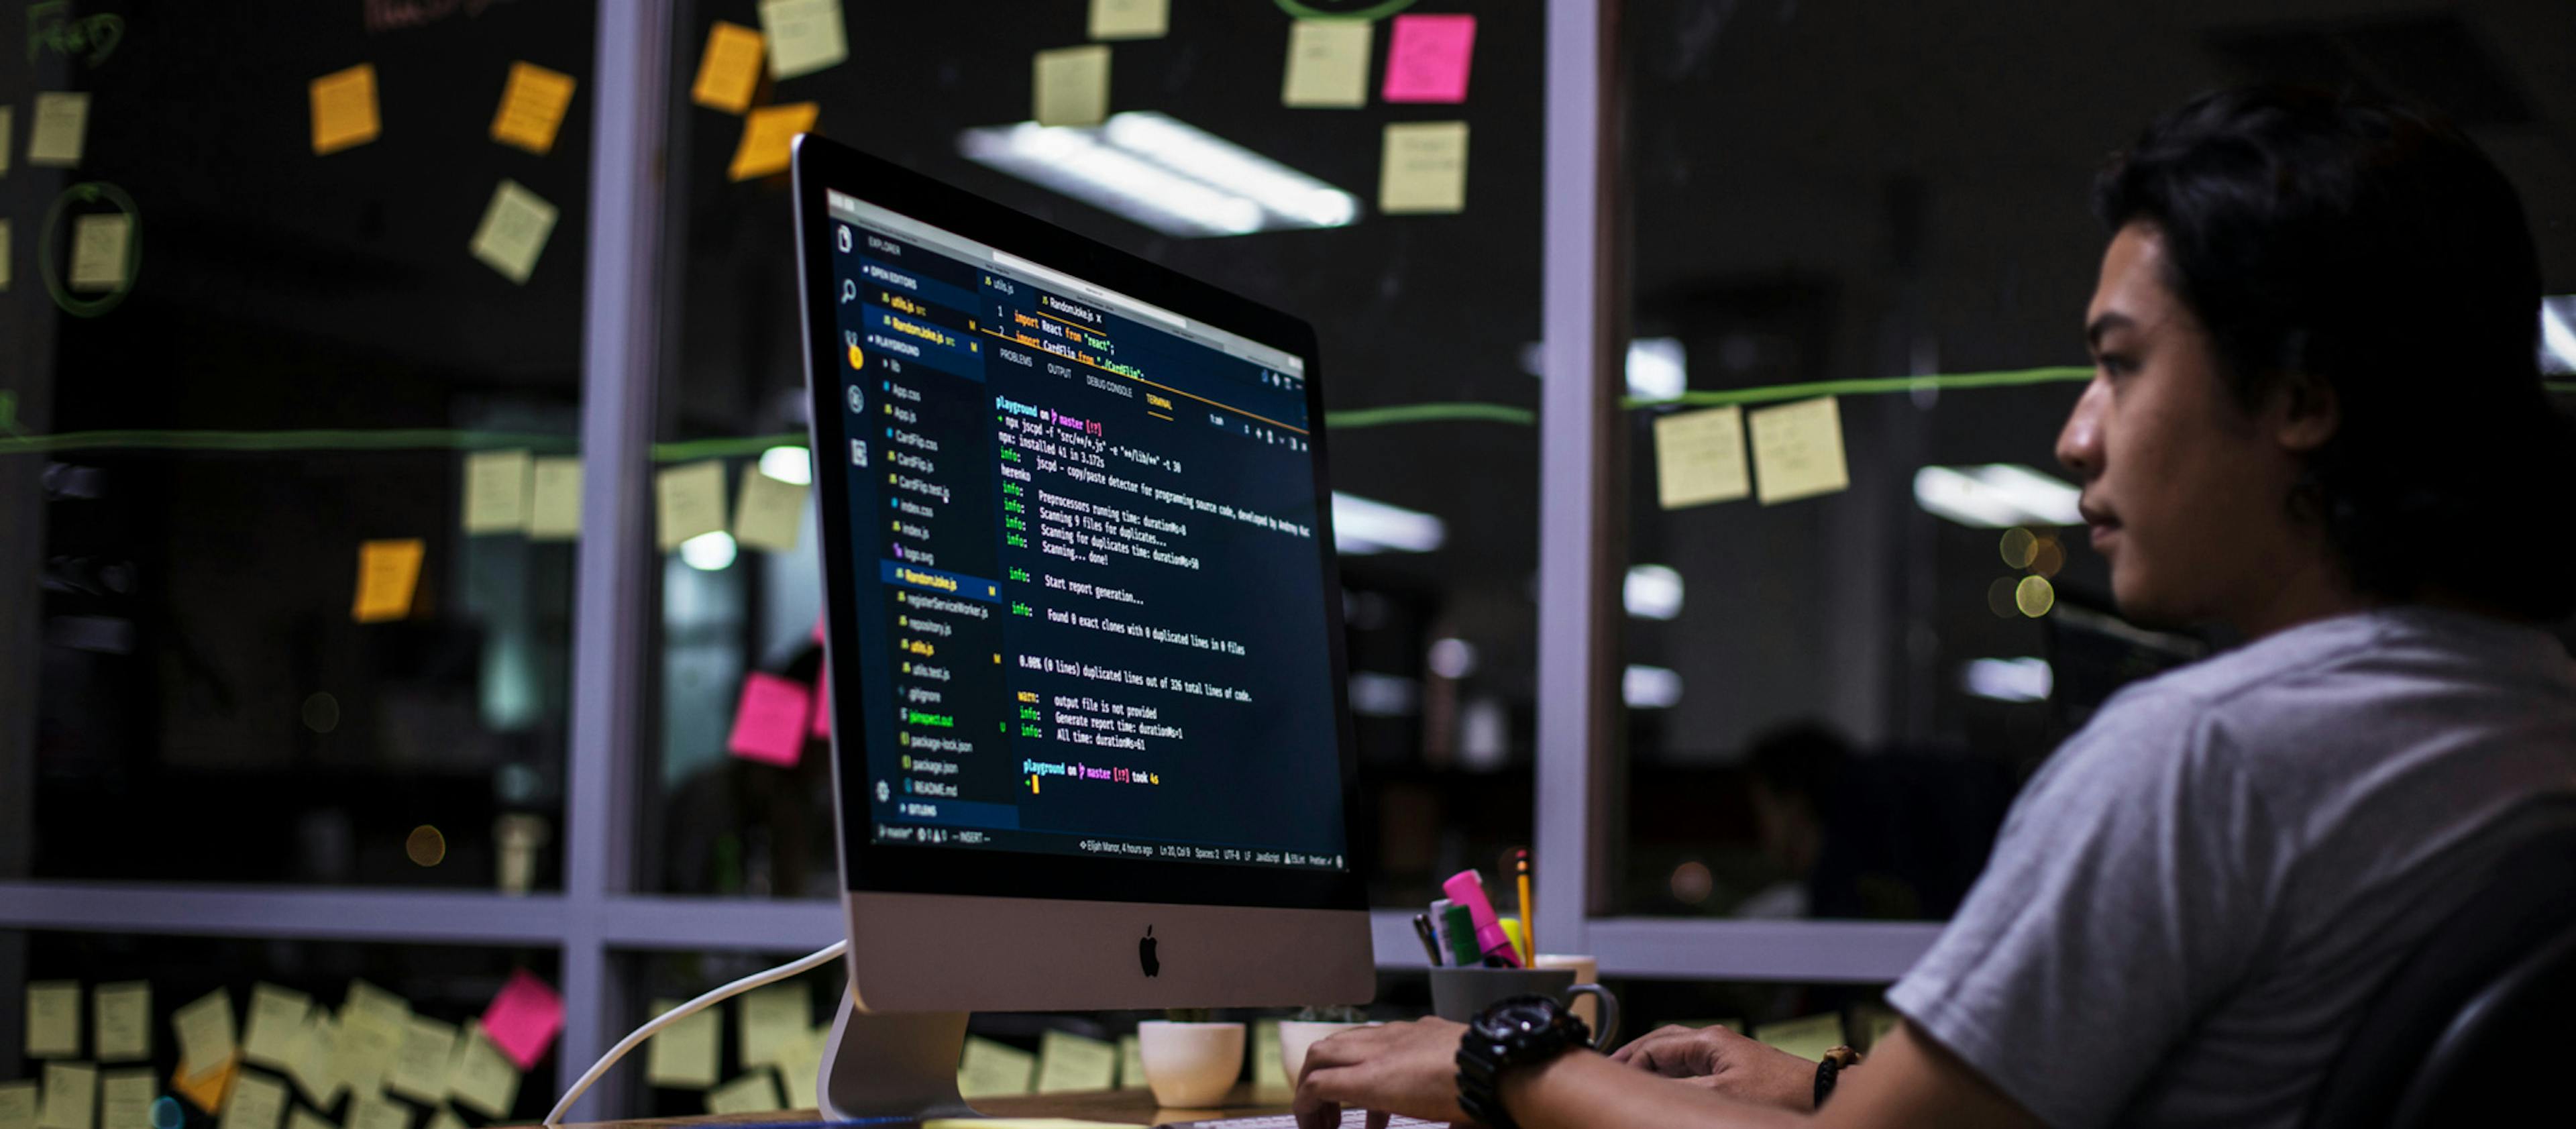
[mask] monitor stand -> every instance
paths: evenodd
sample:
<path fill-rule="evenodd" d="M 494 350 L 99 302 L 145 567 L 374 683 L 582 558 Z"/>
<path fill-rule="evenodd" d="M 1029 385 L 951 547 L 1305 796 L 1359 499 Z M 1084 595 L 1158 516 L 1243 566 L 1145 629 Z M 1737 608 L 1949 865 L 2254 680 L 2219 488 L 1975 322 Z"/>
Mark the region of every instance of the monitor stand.
<path fill-rule="evenodd" d="M 820 1065 L 817 1098 L 821 1114 L 826 1120 L 842 1121 L 874 1117 L 930 1118 L 979 1116 L 957 1090 L 958 1071 L 968 1017 L 966 1012 L 858 1013 L 848 992 L 843 992 Z"/>

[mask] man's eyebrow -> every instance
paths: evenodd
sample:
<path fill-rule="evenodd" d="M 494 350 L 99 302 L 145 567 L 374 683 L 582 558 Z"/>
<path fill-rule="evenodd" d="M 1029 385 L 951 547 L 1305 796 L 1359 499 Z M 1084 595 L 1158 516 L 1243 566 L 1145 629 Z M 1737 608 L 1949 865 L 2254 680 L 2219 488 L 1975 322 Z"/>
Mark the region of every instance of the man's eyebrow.
<path fill-rule="evenodd" d="M 2088 349 L 2099 351 L 2101 338 L 2115 328 L 2134 328 L 2136 323 L 2132 318 L 2117 312 L 2106 312 L 2089 323 L 2084 331 Z"/>

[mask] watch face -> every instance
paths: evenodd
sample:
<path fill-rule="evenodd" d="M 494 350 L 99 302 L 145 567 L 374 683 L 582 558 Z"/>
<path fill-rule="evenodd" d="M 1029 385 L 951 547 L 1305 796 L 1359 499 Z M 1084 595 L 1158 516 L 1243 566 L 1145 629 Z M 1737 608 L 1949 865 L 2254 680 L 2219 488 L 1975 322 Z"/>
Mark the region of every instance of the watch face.
<path fill-rule="evenodd" d="M 1546 1029 L 1554 1020 L 1558 1009 L 1554 1003 L 1542 997 L 1526 997 L 1506 1000 L 1496 1004 L 1486 1013 L 1480 1026 L 1492 1037 L 1507 1038 L 1519 1033 Z"/>

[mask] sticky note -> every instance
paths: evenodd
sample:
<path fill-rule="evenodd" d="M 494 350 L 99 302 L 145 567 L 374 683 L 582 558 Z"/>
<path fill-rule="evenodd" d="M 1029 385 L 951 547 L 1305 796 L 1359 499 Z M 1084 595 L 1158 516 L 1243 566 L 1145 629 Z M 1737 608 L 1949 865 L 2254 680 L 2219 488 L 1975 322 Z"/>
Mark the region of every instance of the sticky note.
<path fill-rule="evenodd" d="M 790 768 L 799 763 L 808 731 L 811 692 L 802 684 L 767 672 L 755 671 L 747 673 L 727 742 L 727 750 L 736 756 Z M 773 1061 L 754 1050 L 771 1046 L 769 1031 L 754 1031 L 754 1002 L 762 997 L 756 992 L 745 998 L 744 1026 L 740 1033 L 745 1064 Z M 796 1022 L 800 1030 L 805 1022 L 800 1012 Z M 772 991 L 783 991 L 796 987 L 791 984 Z"/>
<path fill-rule="evenodd" d="M 1105 119 L 1109 100 L 1110 47 L 1095 44 L 1035 52 L 1033 67 L 1033 117 L 1040 126 L 1094 127 Z"/>
<path fill-rule="evenodd" d="M 819 1106 L 819 1076 L 824 1040 L 828 1035 L 828 1028 L 817 1031 L 808 1031 L 803 1037 L 788 1040 L 779 1048 L 776 1066 L 780 1078 L 785 1108 Z"/>
<path fill-rule="evenodd" d="M 467 1129 L 463 1121 L 451 1110 L 442 1105 L 432 1112 L 426 1129 Z"/>
<path fill-rule="evenodd" d="M 288 1121 L 288 1129 L 340 1129 L 333 1122 L 300 1108 L 290 1110 Z"/>
<path fill-rule="evenodd" d="M 406 1105 L 383 1097 L 361 1094 L 353 1097 L 347 1115 L 348 1129 L 411 1129 L 412 1113 Z"/>
<path fill-rule="evenodd" d="M 101 1062 L 124 1062 L 148 1060 L 151 1056 L 150 985 L 142 980 L 100 984 L 93 992 L 96 1056 Z"/>
<path fill-rule="evenodd" d="M 361 542 L 357 588 L 352 617 L 359 623 L 387 622 L 408 617 L 424 553 L 424 543 L 418 539 L 393 539 Z M 259 999 L 255 991 L 251 1021 L 245 1037 L 245 1054 L 254 1061 L 275 1061 L 262 1058 L 283 1044 L 259 1045 Z M 280 1039 L 291 1033 L 291 1028 L 281 1028 L 274 1034 Z"/>
<path fill-rule="evenodd" d="M 1114 1044 L 1055 1030 L 1046 1030 L 1041 1037 L 1035 1090 L 1039 1093 L 1052 1093 L 1107 1090 L 1114 1089 L 1118 1064 L 1118 1049 Z"/>
<path fill-rule="evenodd" d="M 29 983 L 25 990 L 27 1011 L 25 1027 L 26 1055 L 31 1058 L 73 1058 L 81 1053 L 82 1032 L 81 1019 L 83 995 L 78 981 L 39 981 Z"/>
<path fill-rule="evenodd" d="M 534 1068 L 563 1027 L 564 1009 L 560 996 L 544 982 L 523 969 L 515 970 L 496 995 L 481 1018 L 481 1026 L 488 1036 L 522 1071 Z"/>
<path fill-rule="evenodd" d="M 1382 96 L 1389 103 L 1461 103 L 1466 97 L 1476 22 L 1473 14 L 1407 14 L 1394 18 Z"/>
<path fill-rule="evenodd" d="M 754 467 L 746 467 L 737 497 L 733 536 L 741 547 L 782 552 L 795 550 L 799 540 L 799 531 L 809 487 L 776 479 Z"/>
<path fill-rule="evenodd" d="M 1389 123 L 1384 130 L 1379 208 L 1386 214 L 1458 213 L 1464 209 L 1467 166 L 1468 122 Z"/>
<path fill-rule="evenodd" d="M 393 1032 L 398 1037 L 411 1017 L 411 1008 L 408 1000 L 361 979 L 352 979 L 348 985 L 339 1014 L 343 1029 L 361 1026 L 377 1027 Z"/>
<path fill-rule="evenodd" d="M 495 142 L 511 145 L 541 156 L 549 153 L 578 83 L 572 76 L 524 61 L 515 61 L 510 68 L 489 134 Z"/>
<path fill-rule="evenodd" d="M 711 460 L 660 470 L 656 479 L 658 529 L 661 549 L 667 553 L 694 536 L 725 530 L 724 494 L 724 468 L 721 460 Z"/>
<path fill-rule="evenodd" d="M 243 1072 L 234 1080 L 230 1095 L 224 1103 L 219 1129 L 278 1129 L 291 1098 L 284 1084 L 254 1073 Z"/>
<path fill-rule="evenodd" d="M 738 115 L 747 108 L 756 88 L 765 51 L 765 37 L 757 30 L 720 20 L 712 24 L 702 53 L 700 65 L 692 89 L 692 100 L 700 105 Z"/>
<path fill-rule="evenodd" d="M 531 541 L 567 541 L 578 537 L 581 516 L 583 472 L 581 460 L 576 456 L 536 458 L 532 463 L 530 512 L 527 529 Z"/>
<path fill-rule="evenodd" d="M 652 1085 L 669 1088 L 703 1090 L 714 1086 L 718 1078 L 723 1008 L 710 1007 L 693 1014 L 656 1033 L 647 1042 L 647 1078 Z M 661 1015 L 678 1006 L 683 1001 L 657 1000 L 653 1004 L 654 1015 Z"/>
<path fill-rule="evenodd" d="M 0 106 L 0 176 L 5 176 L 9 169 L 15 144 L 14 123 L 14 107 Z"/>
<path fill-rule="evenodd" d="M 1820 1060 L 1826 1050 L 1846 1042 L 1840 1013 L 1828 1013 L 1757 1026 L 1751 1033 L 1755 1040 L 1811 1061 Z"/>
<path fill-rule="evenodd" d="M 762 107 L 751 111 L 745 118 L 744 130 L 729 169 L 729 178 L 738 181 L 785 172 L 789 167 L 794 136 L 813 129 L 819 110 L 818 103 L 806 102 L 786 105 Z"/>
<path fill-rule="evenodd" d="M 0 219 L 0 292 L 6 292 L 10 289 L 11 275 L 11 254 L 10 221 L 6 219 Z M 5 144 L 5 139 L 0 137 L 0 144 Z"/>
<path fill-rule="evenodd" d="M 549 238 L 559 211 L 548 201 L 506 177 L 500 181 L 468 245 L 471 254 L 517 284 L 526 284 Z"/>
<path fill-rule="evenodd" d="M 223 1108 L 229 1090 L 238 1073 L 239 1057 L 234 1054 L 192 1073 L 184 1065 L 173 1073 L 171 1083 L 173 1091 L 210 1115 L 219 1113 Z"/>
<path fill-rule="evenodd" d="M 151 1106 L 160 1096 L 151 1068 L 104 1071 L 100 1077 L 99 1129 L 153 1129 Z"/>
<path fill-rule="evenodd" d="M 477 451 L 466 455 L 465 468 L 463 530 L 469 534 L 512 532 L 525 529 L 529 521 L 533 459 L 527 450 Z"/>
<path fill-rule="evenodd" d="M 1257 1088 L 1277 1089 L 1289 1085 L 1281 1052 L 1281 1036 L 1279 1020 L 1261 1020 L 1256 1022 L 1253 1033 L 1252 1062 L 1254 1082 Z"/>
<path fill-rule="evenodd" d="M 771 1068 L 761 1067 L 743 1075 L 709 1092 L 706 1097 L 708 1112 L 715 1114 L 734 1114 L 776 1111 L 783 1108 Z"/>
<path fill-rule="evenodd" d="M 78 216 L 74 224 L 68 288 L 77 292 L 102 292 L 115 290 L 125 285 L 129 278 L 132 217 L 121 212 L 87 214 Z"/>
<path fill-rule="evenodd" d="M 1849 482 L 1839 420 L 1838 399 L 1829 396 L 1750 412 L 1748 420 L 1758 499 L 1764 506 L 1847 489 Z"/>
<path fill-rule="evenodd" d="M 83 154 L 90 95 L 78 92 L 42 92 L 35 95 L 28 147 L 28 160 L 31 165 L 53 167 L 77 167 Z"/>
<path fill-rule="evenodd" d="M 97 1071 L 93 1066 L 83 1063 L 47 1062 L 43 1071 L 44 1093 L 36 1124 L 39 1129 L 92 1129 L 97 1090 Z"/>
<path fill-rule="evenodd" d="M 0 1129 L 33 1129 L 39 1112 L 40 1092 L 38 1083 L 34 1081 L 14 1081 L 0 1084 Z"/>
<path fill-rule="evenodd" d="M 328 1107 L 336 1102 L 343 1085 L 336 1068 L 338 1033 L 336 1021 L 325 1011 L 316 1008 L 290 1042 L 286 1067 L 288 1075 L 311 1103 L 317 1106 Z"/>
<path fill-rule="evenodd" d="M 1365 106 L 1373 24 L 1357 19 L 1299 19 L 1291 25 L 1282 100 L 1285 106 L 1311 108 L 1349 108 Z"/>
<path fill-rule="evenodd" d="M 960 1065 L 958 1082 L 961 1096 L 969 1098 L 1021 1094 L 1030 1092 L 1036 1060 L 1030 1053 L 986 1038 L 969 1035 L 966 1040 Z"/>
<path fill-rule="evenodd" d="M 494 1118 L 506 1117 L 515 1105 L 522 1074 L 508 1056 L 478 1024 L 470 1022 L 455 1042 L 455 1056 L 449 1068 L 448 1087 L 460 1104 Z"/>
<path fill-rule="evenodd" d="M 398 1057 L 409 1014 L 390 1022 L 384 1017 L 351 1013 L 344 1002 L 343 1017 L 335 1026 L 330 1069 L 336 1079 L 345 1084 L 356 1099 L 380 1095 Z"/>
<path fill-rule="evenodd" d="M 255 984 L 241 1049 L 245 1058 L 253 1063 L 281 1068 L 288 1066 L 294 1040 L 300 1036 L 312 1004 L 305 994 L 265 983 Z M 365 596 L 366 547 L 411 545 L 415 572 L 419 542 L 415 541 L 369 542 L 362 546 L 362 570 L 361 613 L 368 607 Z M 408 610 L 411 584 L 408 579 L 402 581 L 401 610 Z"/>
<path fill-rule="evenodd" d="M 1662 415 L 1653 422 L 1659 504 L 1666 510 L 1744 498 L 1752 489 L 1747 466 L 1740 407 L 1727 406 L 1706 410 Z"/>
<path fill-rule="evenodd" d="M 847 50 L 840 0 L 762 0 L 758 14 L 766 37 L 772 78 L 783 80 L 825 69 L 846 60 Z"/>
<path fill-rule="evenodd" d="M 1088 38 L 1095 40 L 1119 40 L 1163 38 L 1168 32 L 1169 0 L 1091 0 L 1088 18 Z"/>
<path fill-rule="evenodd" d="M 738 1048 L 740 1063 L 749 1066 L 776 1062 L 778 1051 L 791 1040 L 805 1037 L 812 1028 L 810 997 L 803 983 L 789 982 L 753 991 L 742 996 Z M 803 711 L 799 708 L 789 729 L 800 741 Z M 771 678 L 802 693 L 800 684 L 755 672 L 753 678 Z"/>
<path fill-rule="evenodd" d="M 394 1094 L 424 1103 L 437 1103 L 448 1095 L 448 1071 L 453 1057 L 457 1030 L 450 1025 L 415 1015 L 408 1022 L 387 1086 Z"/>
<path fill-rule="evenodd" d="M 1120 1069 L 1118 1087 L 1122 1089 L 1138 1089 L 1147 1087 L 1147 1081 L 1144 1073 L 1141 1050 L 1141 1037 L 1134 1035 L 1124 1035 L 1119 1039 Z"/>
<path fill-rule="evenodd" d="M 208 1074 L 227 1065 L 236 1054 L 236 1028 L 234 1010 L 227 991 L 218 989 L 175 1011 L 172 1021 L 181 1049 L 179 1068 L 181 1075 L 192 1078 Z"/>
<path fill-rule="evenodd" d="M 312 150 L 317 157 L 377 140 L 381 133 L 375 72 L 371 64 L 361 64 L 311 80 L 309 87 Z"/>

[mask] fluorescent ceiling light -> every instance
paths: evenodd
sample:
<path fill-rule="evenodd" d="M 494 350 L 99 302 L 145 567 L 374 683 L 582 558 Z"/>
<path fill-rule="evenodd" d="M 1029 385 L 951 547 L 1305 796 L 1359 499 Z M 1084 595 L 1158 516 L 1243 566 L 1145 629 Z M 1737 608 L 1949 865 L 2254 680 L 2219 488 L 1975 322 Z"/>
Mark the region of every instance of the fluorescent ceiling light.
<path fill-rule="evenodd" d="M 2000 528 L 2020 525 L 2067 526 L 2083 524 L 2077 507 L 2080 491 L 2075 486 L 2032 469 L 2011 463 L 1958 468 L 1927 466 L 1917 471 L 1913 489 L 1918 505 L 1927 512 L 1971 527 Z"/>
<path fill-rule="evenodd" d="M 737 557 L 737 545 L 727 532 L 715 531 L 693 537 L 683 542 L 679 549 L 681 558 L 688 566 L 703 571 L 720 571 L 730 566 Z"/>
<path fill-rule="evenodd" d="M 1417 685 L 1414 680 L 1397 676 L 1363 671 L 1351 673 L 1349 684 L 1349 699 L 1351 710 L 1356 715 L 1378 717 L 1398 717 L 1412 715 L 1417 707 Z"/>
<path fill-rule="evenodd" d="M 801 447 L 778 446 L 765 450 L 758 459 L 758 469 L 761 474 L 781 482 L 797 485 L 810 485 L 812 481 L 811 462 L 807 450 Z"/>
<path fill-rule="evenodd" d="M 1337 491 L 1331 497 L 1336 551 L 1347 556 L 1391 551 L 1430 552 L 1439 549 L 1445 540 L 1445 523 L 1436 516 Z"/>
<path fill-rule="evenodd" d="M 2557 374 L 2576 374 L 2576 294 L 2543 298 L 2541 306 L 2542 348 L 2541 366 L 2544 371 Z"/>
<path fill-rule="evenodd" d="M 1683 579 L 1676 569 L 1659 564 L 1634 565 L 1627 571 L 1623 584 L 1623 604 L 1627 613 L 1640 618 L 1670 620 L 1677 617 L 1683 605 Z"/>
<path fill-rule="evenodd" d="M 1630 665 L 1623 670 L 1622 693 L 1624 703 L 1631 709 L 1653 709 L 1668 708 L 1677 704 L 1682 694 L 1682 680 L 1678 673 L 1667 668 L 1642 665 Z"/>
<path fill-rule="evenodd" d="M 1983 658 L 1970 661 L 1962 670 L 1962 684 L 1967 693 L 1977 697 L 2006 702 L 2022 703 L 2045 701 L 2053 691 L 2053 670 L 2045 660 L 2034 657 L 2009 659 Z"/>
<path fill-rule="evenodd" d="M 1681 339 L 1669 337 L 1631 339 L 1625 358 L 1625 381 L 1629 395 L 1645 400 L 1667 400 L 1679 398 L 1687 390 L 1686 354 Z M 1523 344 L 1520 353 L 1521 366 L 1530 376 L 1543 376 L 1543 345 L 1537 341 Z"/>
<path fill-rule="evenodd" d="M 1127 112 L 1114 115 L 1098 128 L 1048 127 L 1031 122 L 964 130 L 959 137 L 960 153 L 970 159 L 1084 201 L 1169 235 L 1185 237 L 1244 234 L 1264 230 L 1346 226 L 1359 218 L 1359 202 L 1352 195 L 1262 155 L 1158 112 Z"/>

